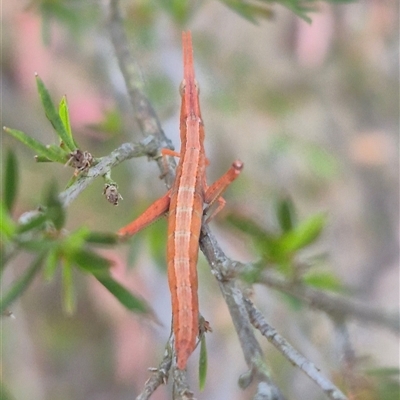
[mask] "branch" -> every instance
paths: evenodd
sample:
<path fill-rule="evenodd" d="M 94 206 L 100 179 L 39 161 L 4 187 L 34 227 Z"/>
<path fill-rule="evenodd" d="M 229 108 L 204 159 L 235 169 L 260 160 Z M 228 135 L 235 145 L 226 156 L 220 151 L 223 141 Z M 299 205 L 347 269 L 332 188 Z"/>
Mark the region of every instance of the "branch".
<path fill-rule="evenodd" d="M 399 317 L 397 313 L 390 314 L 379 309 L 370 307 L 360 303 L 355 302 L 338 295 L 328 294 L 318 290 L 298 285 L 294 285 L 290 282 L 279 277 L 271 271 L 265 271 L 256 282 L 261 283 L 290 295 L 294 297 L 313 308 L 323 311 L 329 315 L 335 320 L 340 320 L 350 318 L 357 319 L 364 322 L 377 324 L 391 330 L 396 334 L 400 334 L 400 324 Z M 243 269 L 249 267 L 240 264 Z"/>
<path fill-rule="evenodd" d="M 166 384 L 170 370 L 172 369 L 173 385 L 173 400 L 196 400 L 193 393 L 190 389 L 187 380 L 186 371 L 182 371 L 178 369 L 173 359 L 174 352 L 173 349 L 173 335 L 171 334 L 166 346 L 164 357 L 158 368 L 149 368 L 153 373 L 151 377 L 147 380 L 141 393 L 136 398 L 136 400 L 148 400 L 158 387 L 163 384 Z"/>
<path fill-rule="evenodd" d="M 119 6 L 119 0 L 110 0 L 109 30 L 112 42 L 118 62 L 127 88 L 130 101 L 133 108 L 134 115 L 142 133 L 146 137 L 153 136 L 157 144 L 157 152 L 148 155 L 151 156 L 157 156 L 162 148 L 168 148 L 173 149 L 171 141 L 165 136 L 158 118 L 150 102 L 143 92 L 141 87 L 143 86 L 140 71 L 129 49 L 129 45 L 127 37 L 123 28 L 123 22 Z M 165 176 L 165 181 L 169 189 L 172 185 L 174 180 L 176 163 L 173 158 L 169 156 L 168 161 L 168 165 L 160 158 L 156 159 L 160 170 Z"/>
<path fill-rule="evenodd" d="M 166 384 L 171 367 L 172 363 L 172 335 L 168 341 L 163 359 L 159 365 L 159 367 L 154 369 L 150 369 L 153 373 L 150 378 L 146 381 L 145 385 L 142 391 L 136 398 L 136 400 L 148 400 L 158 387 L 163 384 Z"/>
<path fill-rule="evenodd" d="M 186 371 L 179 370 L 175 365 L 172 369 L 173 377 L 173 400 L 196 400 L 192 391 L 191 391 L 187 382 L 187 378 Z"/>
<path fill-rule="evenodd" d="M 335 400 L 347 400 L 346 396 L 327 378 L 323 376 L 313 364 L 293 348 L 282 336 L 277 333 L 275 329 L 268 325 L 261 313 L 256 309 L 250 300 L 246 298 L 241 290 L 233 280 L 234 272 L 239 264 L 227 258 L 210 232 L 208 226 L 204 225 L 202 226 L 201 248 L 211 266 L 213 274 L 217 277 L 218 283 L 226 301 L 239 338 L 246 361 L 251 371 L 251 375 L 255 374 L 260 381 L 268 384 L 270 396 L 262 398 L 281 398 L 281 395 L 274 386 L 270 379 L 263 360 L 263 355 L 259 344 L 256 340 L 250 323 L 256 328 L 284 354 L 287 359 L 302 370 L 313 380 L 317 383 L 330 399 Z M 259 384 L 258 388 L 259 390 L 263 387 Z"/>
<path fill-rule="evenodd" d="M 60 200 L 65 208 L 85 189 L 93 182 L 95 178 L 102 176 L 108 172 L 123 161 L 130 158 L 142 156 L 154 151 L 157 147 L 157 146 L 152 137 L 148 137 L 138 144 L 125 143 L 115 150 L 109 155 L 101 158 L 96 165 L 92 166 L 87 172 L 86 174 L 82 174 L 74 183 L 59 195 Z"/>
<path fill-rule="evenodd" d="M 101 158 L 97 164 L 89 169 L 87 173 L 79 177 L 76 182 L 58 196 L 65 208 L 85 189 L 92 183 L 94 179 L 107 173 L 114 167 L 123 161 L 131 158 L 146 155 L 153 158 L 157 163 L 168 188 L 170 188 L 174 180 L 176 164 L 173 157 L 168 157 L 166 162 L 159 155 L 162 148 L 173 148 L 171 142 L 165 135 L 155 112 L 150 102 L 142 91 L 142 81 L 140 77 L 140 72 L 130 52 L 127 38 L 123 28 L 123 23 L 119 8 L 119 0 L 110 0 L 110 9 L 109 26 L 110 34 L 115 51 L 119 66 L 123 75 L 136 120 L 145 138 L 138 144 L 124 144 L 115 150 L 108 156 Z"/>
<path fill-rule="evenodd" d="M 320 373 L 319 369 L 315 367 L 313 363 L 308 360 L 295 349 L 290 344 L 287 340 L 283 337 L 271 326 L 267 323 L 264 317 L 258 309 L 253 304 L 249 299 L 245 298 L 245 304 L 252 324 L 257 329 L 294 365 L 298 367 L 310 377 L 324 392 L 331 400 L 346 400 L 347 398 L 330 380 Z"/>
<path fill-rule="evenodd" d="M 172 187 L 175 177 L 176 164 L 173 157 L 168 157 L 166 162 L 166 157 L 158 157 L 162 148 L 168 148 L 173 149 L 172 143 L 165 135 L 155 112 L 150 102 L 144 94 L 142 90 L 142 81 L 138 67 L 129 49 L 128 40 L 123 29 L 123 23 L 119 7 L 119 0 L 110 0 L 110 12 L 109 27 L 111 38 L 115 51 L 119 66 L 123 75 L 136 120 L 143 135 L 147 138 L 154 138 L 156 145 L 155 151 L 146 153 L 151 157 L 158 156 L 155 158 L 168 188 Z M 173 351 L 167 352 L 160 366 L 146 383 L 142 394 L 137 397 L 137 400 L 147 400 L 160 384 L 165 383 L 168 372 L 171 367 Z M 180 370 L 174 365 L 172 365 L 173 385 L 173 398 L 177 400 L 195 400 L 193 393 L 190 389 L 187 382 L 186 372 Z M 169 343 L 172 350 L 171 337 Z"/>
<path fill-rule="evenodd" d="M 357 357 L 351 343 L 348 327 L 345 321 L 335 321 L 335 338 L 339 348 L 341 368 L 341 379 L 342 387 L 345 387 L 350 398 L 356 398 L 362 388 L 359 387 L 360 381 L 357 370 Z"/>
<path fill-rule="evenodd" d="M 147 380 L 141 393 L 136 398 L 136 400 L 148 400 L 160 385 L 164 385 L 167 383 L 169 371 L 171 369 L 172 359 L 172 352 L 167 350 L 166 350 L 163 358 L 158 368 L 148 368 L 152 373 L 151 377 Z"/>
<path fill-rule="evenodd" d="M 263 389 L 264 399 L 273 400 L 283 399 L 283 396 L 272 381 L 260 346 L 255 337 L 246 308 L 243 293 L 237 284 L 235 280 L 227 279 L 227 272 L 232 269 L 232 262 L 227 258 L 211 233 L 208 226 L 203 223 L 202 230 L 202 235 L 200 241 L 200 247 L 211 267 L 212 272 L 216 277 L 221 291 L 228 306 L 242 349 L 247 364 L 249 368 L 249 372 L 241 377 L 240 383 L 242 388 L 247 387 L 255 377 L 259 382 L 264 384 L 258 387 Z"/>

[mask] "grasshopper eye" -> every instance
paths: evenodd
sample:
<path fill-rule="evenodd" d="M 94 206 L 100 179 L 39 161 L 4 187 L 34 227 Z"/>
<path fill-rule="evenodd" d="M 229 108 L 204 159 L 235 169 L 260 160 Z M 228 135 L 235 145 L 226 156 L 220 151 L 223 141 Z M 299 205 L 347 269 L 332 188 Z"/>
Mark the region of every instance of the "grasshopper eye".
<path fill-rule="evenodd" d="M 182 97 L 184 94 L 185 89 L 186 87 L 186 83 L 185 79 L 183 80 L 182 81 L 179 87 L 179 92 Z"/>

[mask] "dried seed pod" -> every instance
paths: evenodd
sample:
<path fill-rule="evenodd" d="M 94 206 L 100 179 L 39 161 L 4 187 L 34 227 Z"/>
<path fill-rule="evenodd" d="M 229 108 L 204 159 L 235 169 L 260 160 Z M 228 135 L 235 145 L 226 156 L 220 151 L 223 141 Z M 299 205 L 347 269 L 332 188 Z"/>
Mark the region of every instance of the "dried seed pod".
<path fill-rule="evenodd" d="M 90 152 L 79 150 L 81 149 L 77 149 L 75 150 L 69 154 L 70 157 L 66 165 L 69 165 L 76 169 L 74 175 L 78 175 L 80 172 L 85 171 L 90 168 L 93 162 L 93 157 Z"/>
<path fill-rule="evenodd" d="M 104 188 L 103 193 L 106 197 L 107 201 L 116 206 L 118 205 L 119 201 L 123 199 L 121 195 L 119 194 L 118 189 L 116 184 L 106 184 Z"/>

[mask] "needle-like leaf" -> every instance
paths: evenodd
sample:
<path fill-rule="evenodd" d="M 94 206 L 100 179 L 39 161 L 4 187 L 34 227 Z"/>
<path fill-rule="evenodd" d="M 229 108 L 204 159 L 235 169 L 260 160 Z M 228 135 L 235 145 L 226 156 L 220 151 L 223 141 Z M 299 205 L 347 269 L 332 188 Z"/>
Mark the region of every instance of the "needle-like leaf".
<path fill-rule="evenodd" d="M 17 192 L 18 184 L 18 166 L 16 158 L 14 152 L 10 150 L 7 155 L 6 163 L 6 167 L 4 173 L 4 189 L 3 191 L 4 195 L 4 199 L 5 205 L 8 211 L 11 212 L 15 201 Z"/>
<path fill-rule="evenodd" d="M 205 334 L 201 335 L 200 344 L 200 348 L 199 369 L 199 387 L 200 391 L 203 391 L 205 386 L 206 380 L 208 363 L 207 352 Z"/>
<path fill-rule="evenodd" d="M 68 159 L 68 153 L 59 148 L 55 149 L 44 145 L 35 139 L 29 136 L 24 132 L 6 127 L 3 127 L 4 131 L 35 151 L 39 157 L 55 162 L 65 163 Z"/>
<path fill-rule="evenodd" d="M 66 213 L 58 196 L 56 187 L 53 183 L 49 188 L 46 201 L 46 215 L 48 219 L 52 221 L 56 229 L 59 230 L 64 226 L 66 219 Z"/>
<path fill-rule="evenodd" d="M 78 147 L 73 137 L 71 127 L 69 114 L 69 110 L 66 96 L 63 96 L 59 106 L 59 115 L 67 133 L 71 140 L 74 144 L 76 149 Z"/>
<path fill-rule="evenodd" d="M 43 82 L 37 74 L 36 76 L 37 86 L 38 90 L 41 100 L 43 106 L 47 117 L 56 131 L 61 140 L 65 145 L 68 151 L 72 151 L 77 148 L 71 136 L 68 132 L 62 120 L 53 103 L 49 93 Z"/>
<path fill-rule="evenodd" d="M 72 269 L 72 265 L 69 259 L 64 259 L 64 262 L 62 270 L 62 284 L 63 288 L 62 301 L 64 311 L 71 316 L 73 314 L 76 308 L 76 304 L 73 284 Z"/>
<path fill-rule="evenodd" d="M 139 313 L 148 313 L 149 309 L 146 305 L 144 301 L 133 295 L 125 288 L 110 276 L 106 275 L 95 275 L 96 279 L 104 286 L 128 309 L 134 312 Z"/>
<path fill-rule="evenodd" d="M 5 242 L 11 238 L 15 231 L 15 224 L 8 211 L 5 206 L 4 202 L 0 200 L 0 243 L 4 243 Z"/>
<path fill-rule="evenodd" d="M 82 271 L 94 274 L 107 274 L 110 267 L 111 263 L 108 259 L 102 257 L 96 253 L 87 249 L 81 248 L 74 251 L 70 256 L 71 261 L 78 266 Z"/>
<path fill-rule="evenodd" d="M 0 303 L 0 315 L 9 307 L 11 303 L 23 293 L 32 281 L 42 265 L 45 253 L 41 253 L 32 263 L 30 266 L 19 279 L 15 282 L 13 284 L 7 293 L 1 298 Z"/>

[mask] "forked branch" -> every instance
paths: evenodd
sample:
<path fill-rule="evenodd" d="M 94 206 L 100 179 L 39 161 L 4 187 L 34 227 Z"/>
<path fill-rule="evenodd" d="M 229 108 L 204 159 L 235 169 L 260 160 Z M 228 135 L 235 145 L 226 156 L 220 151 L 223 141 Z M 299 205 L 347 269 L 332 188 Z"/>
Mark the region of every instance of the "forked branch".
<path fill-rule="evenodd" d="M 330 399 L 341 400 L 345 400 L 346 396 L 328 379 L 324 376 L 316 366 L 302 355 L 281 335 L 270 325 L 267 322 L 261 313 L 247 297 L 244 300 L 252 325 L 263 334 L 291 363 L 299 368 L 309 376 L 324 392 Z"/>

